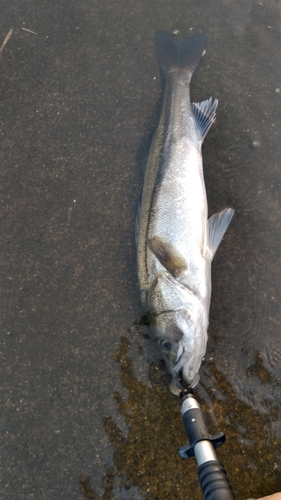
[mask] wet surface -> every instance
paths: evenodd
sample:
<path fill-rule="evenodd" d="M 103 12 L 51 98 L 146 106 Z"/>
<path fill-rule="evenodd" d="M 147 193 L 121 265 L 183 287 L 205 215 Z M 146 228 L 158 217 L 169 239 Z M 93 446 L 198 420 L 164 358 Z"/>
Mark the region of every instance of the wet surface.
<path fill-rule="evenodd" d="M 6 499 L 166 499 L 201 499 L 194 461 L 180 460 L 176 449 L 186 441 L 177 399 L 169 393 L 169 378 L 146 326 L 134 324 L 142 315 L 137 283 L 134 232 L 135 211 L 143 175 L 136 156 L 143 137 L 152 133 L 157 123 L 160 99 L 160 80 L 152 42 L 155 29 L 178 30 L 181 37 L 200 30 L 209 38 L 207 53 L 193 80 L 192 93 L 194 102 L 213 96 L 219 99 L 218 117 L 205 142 L 203 153 L 210 214 L 232 205 L 236 214 L 213 263 L 213 287 L 208 348 L 197 393 L 202 403 L 212 432 L 226 431 L 227 441 L 217 453 L 227 470 L 237 498 L 262 495 L 281 490 L 281 428 L 280 393 L 281 372 L 280 261 L 280 121 L 281 117 L 280 38 L 280 3 L 275 1 L 161 1 L 156 3 L 131 1 L 109 2 L 21 2 L 14 0 L 0 4 L 0 46 L 10 29 L 14 29 L 0 60 L 0 130 L 1 250 L 0 286 L 1 292 L 1 420 L 1 495 Z"/>

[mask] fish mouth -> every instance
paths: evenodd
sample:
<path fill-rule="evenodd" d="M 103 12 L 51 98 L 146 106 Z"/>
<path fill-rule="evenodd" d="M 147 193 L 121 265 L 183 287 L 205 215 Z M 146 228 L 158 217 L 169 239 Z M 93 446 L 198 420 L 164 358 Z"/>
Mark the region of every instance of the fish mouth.
<path fill-rule="evenodd" d="M 173 372 L 176 374 L 182 371 L 182 369 L 186 362 L 187 362 L 191 359 L 191 355 L 186 351 L 183 345 L 179 345 L 177 353 L 175 359 L 174 363 Z"/>
<path fill-rule="evenodd" d="M 192 378 L 184 376 L 184 369 L 186 364 L 191 360 L 192 356 L 185 350 L 184 346 L 180 345 L 179 346 L 175 360 L 175 363 L 172 369 L 173 376 L 175 385 L 181 389 L 193 389 L 198 383 L 200 379 L 198 372 L 196 372 Z"/>
<path fill-rule="evenodd" d="M 190 382 L 188 387 L 191 389 L 195 388 L 197 384 L 198 384 L 200 380 L 200 376 L 198 372 L 196 373 L 195 374 L 191 383 Z"/>
<path fill-rule="evenodd" d="M 178 364 L 180 364 L 181 358 L 184 352 L 184 347 L 181 345 L 179 345 L 179 346 L 176 357 L 175 362 L 177 367 Z"/>
<path fill-rule="evenodd" d="M 191 390 L 195 388 L 199 382 L 200 381 L 200 377 L 199 373 L 196 373 L 191 381 L 186 381 L 183 377 L 182 370 L 180 370 L 177 375 L 173 378 L 173 385 L 178 389 L 181 391 Z"/>

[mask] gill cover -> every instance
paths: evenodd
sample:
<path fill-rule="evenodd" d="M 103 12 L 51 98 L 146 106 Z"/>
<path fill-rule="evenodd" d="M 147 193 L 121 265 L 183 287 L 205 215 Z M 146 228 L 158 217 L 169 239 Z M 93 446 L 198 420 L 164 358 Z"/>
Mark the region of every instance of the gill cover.
<path fill-rule="evenodd" d="M 148 246 L 162 265 L 164 269 L 156 274 L 151 284 L 148 295 L 148 305 L 150 310 L 151 324 L 155 336 L 158 340 L 165 360 L 171 373 L 175 377 L 180 370 L 187 384 L 191 384 L 200 368 L 202 358 L 206 351 L 208 320 L 200 301 L 184 284 L 188 269 L 184 259 L 171 244 L 158 238 L 148 240 Z"/>

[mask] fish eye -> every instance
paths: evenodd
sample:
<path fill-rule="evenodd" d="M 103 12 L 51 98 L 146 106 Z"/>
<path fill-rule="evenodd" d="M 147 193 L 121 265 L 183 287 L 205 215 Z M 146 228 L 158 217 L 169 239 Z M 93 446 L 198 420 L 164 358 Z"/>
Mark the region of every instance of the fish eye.
<path fill-rule="evenodd" d="M 162 350 L 169 351 L 170 351 L 172 347 L 172 343 L 167 339 L 163 340 L 161 343 L 161 347 L 164 349 Z"/>

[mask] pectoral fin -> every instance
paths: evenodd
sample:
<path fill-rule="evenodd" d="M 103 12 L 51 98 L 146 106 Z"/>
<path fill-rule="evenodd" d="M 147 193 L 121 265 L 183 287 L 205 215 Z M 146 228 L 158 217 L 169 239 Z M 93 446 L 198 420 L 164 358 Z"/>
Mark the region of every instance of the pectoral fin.
<path fill-rule="evenodd" d="M 210 257 L 212 260 L 220 243 L 234 214 L 234 209 L 228 208 L 217 214 L 215 214 L 208 219 L 208 248 L 210 253 Z"/>
<path fill-rule="evenodd" d="M 173 277 L 177 278 L 187 271 L 187 265 L 184 259 L 174 247 L 171 243 L 156 237 L 152 238 L 153 239 L 148 238 L 148 246 L 151 251 L 159 261 L 167 270 Z"/>

